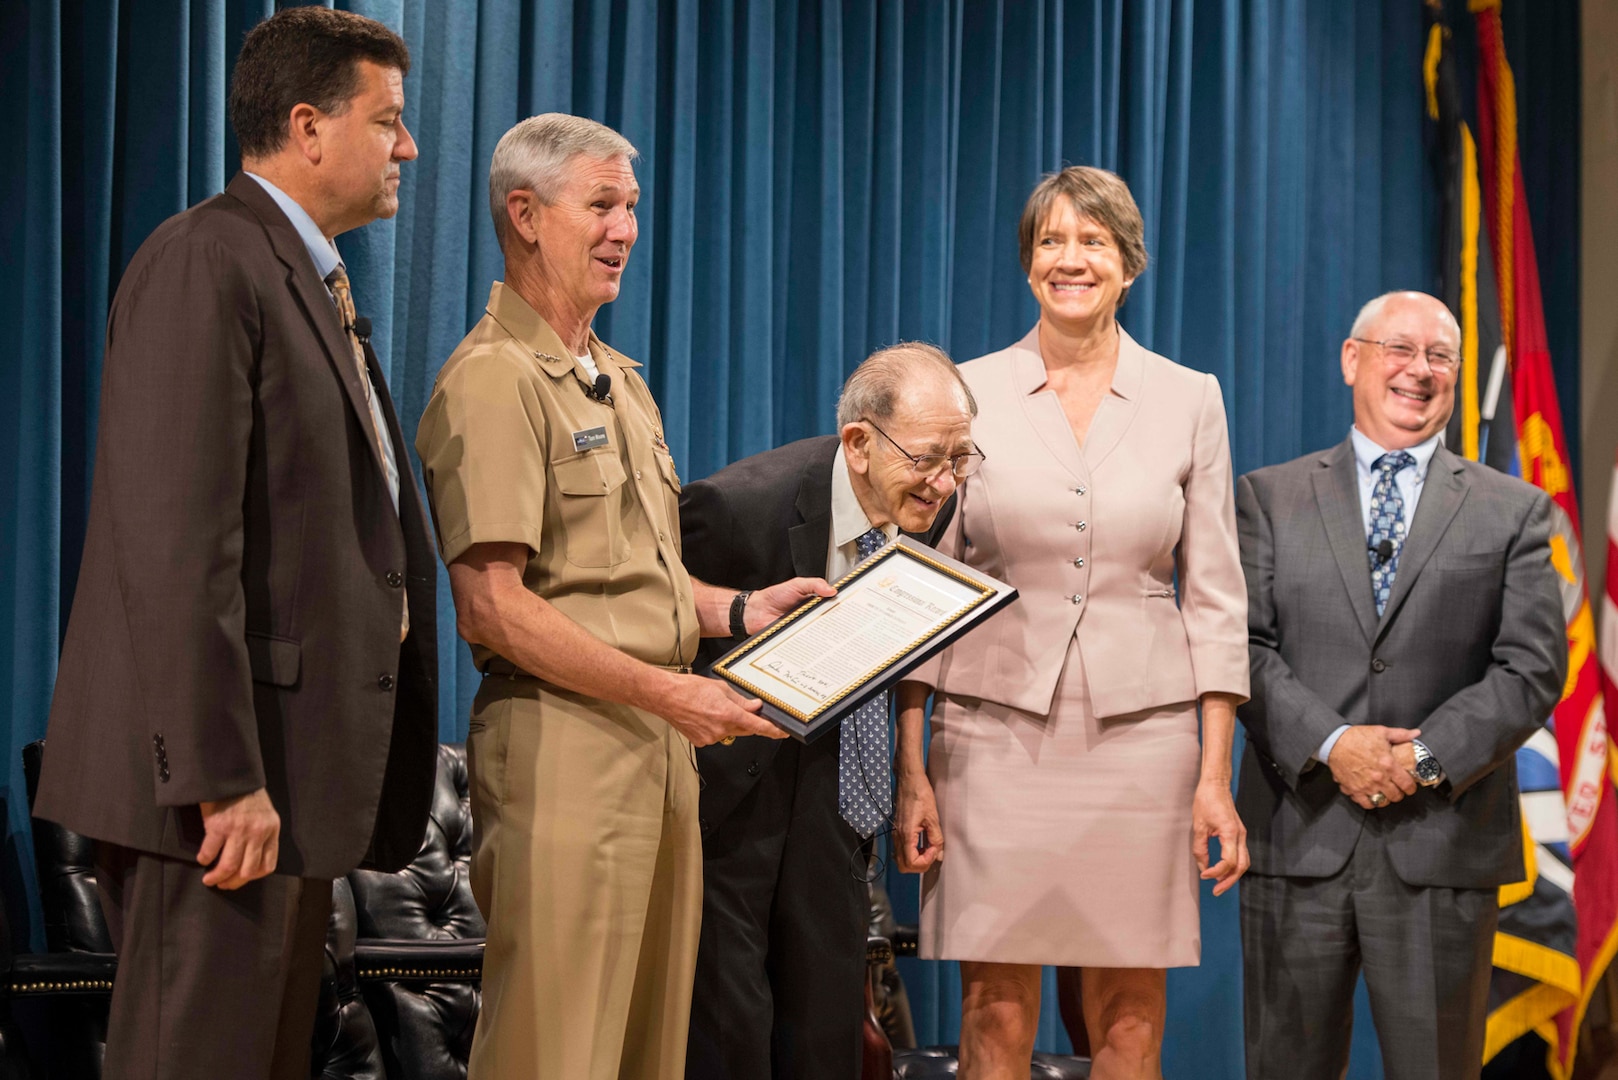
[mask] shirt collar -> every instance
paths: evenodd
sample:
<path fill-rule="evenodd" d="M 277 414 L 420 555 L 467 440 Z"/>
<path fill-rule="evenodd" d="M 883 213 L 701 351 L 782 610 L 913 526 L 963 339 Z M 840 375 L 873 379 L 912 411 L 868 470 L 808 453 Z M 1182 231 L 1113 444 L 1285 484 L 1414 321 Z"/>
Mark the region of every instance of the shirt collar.
<path fill-rule="evenodd" d="M 575 355 L 563 343 L 556 331 L 528 303 L 515 289 L 498 280 L 492 284 L 486 311 L 511 336 L 534 354 L 541 367 L 552 377 L 560 377 L 570 370 L 583 370 Z M 617 373 L 617 368 L 632 369 L 642 365 L 606 346 L 591 329 L 588 347 L 599 370 L 612 375 Z"/>
<path fill-rule="evenodd" d="M 324 281 L 342 261 L 334 242 L 325 236 L 305 209 L 277 186 L 263 177 L 251 172 L 246 172 L 247 176 L 258 182 L 287 217 L 303 241 L 316 269 L 318 276 Z"/>
<path fill-rule="evenodd" d="M 1039 326 L 1037 322 L 1027 335 L 1009 350 L 1013 355 L 1016 384 L 1023 394 L 1029 395 L 1045 389 L 1048 377 L 1039 343 Z M 1126 400 L 1132 400 L 1138 396 L 1144 369 L 1145 350 L 1118 324 L 1119 354 L 1110 388 L 1111 393 Z"/>
<path fill-rule="evenodd" d="M 832 532 L 834 545 L 839 548 L 852 543 L 873 527 L 860 503 L 852 485 L 844 449 L 839 444 L 832 466 L 831 488 Z M 890 542 L 899 532 L 897 524 L 891 522 L 880 528 Z"/>
<path fill-rule="evenodd" d="M 1356 426 L 1351 429 L 1351 439 L 1358 469 L 1367 476 L 1372 470 L 1376 460 L 1388 452 L 1363 433 Z M 1440 441 L 1440 435 L 1436 434 L 1427 440 L 1415 446 L 1407 448 L 1407 452 L 1415 459 L 1415 479 L 1423 481 Z"/>

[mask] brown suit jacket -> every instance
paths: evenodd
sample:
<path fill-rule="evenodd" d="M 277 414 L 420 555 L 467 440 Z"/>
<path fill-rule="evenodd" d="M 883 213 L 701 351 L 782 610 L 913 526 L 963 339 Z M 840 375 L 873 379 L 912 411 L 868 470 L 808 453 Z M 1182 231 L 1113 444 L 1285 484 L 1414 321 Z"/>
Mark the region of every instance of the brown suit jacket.
<path fill-rule="evenodd" d="M 240 173 L 222 194 L 168 220 L 142 245 L 122 278 L 109 318 L 89 525 L 51 712 L 35 813 L 95 838 L 174 857 L 194 857 L 203 833 L 197 804 L 266 788 L 282 818 L 279 874 L 335 878 L 364 861 L 387 869 L 404 865 L 419 849 L 429 805 L 436 751 L 435 565 L 423 510 L 382 374 L 365 347 L 402 474 L 398 513 L 390 499 L 360 380 L 335 308 L 296 230 L 256 181 Z M 408 597 L 411 633 L 400 643 L 401 589 Z"/>

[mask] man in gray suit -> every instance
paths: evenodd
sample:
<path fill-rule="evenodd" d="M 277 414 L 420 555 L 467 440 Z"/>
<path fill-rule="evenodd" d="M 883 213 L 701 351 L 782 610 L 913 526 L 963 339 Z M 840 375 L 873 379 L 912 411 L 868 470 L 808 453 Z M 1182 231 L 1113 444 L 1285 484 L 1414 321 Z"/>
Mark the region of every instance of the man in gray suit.
<path fill-rule="evenodd" d="M 1420 293 L 1391 293 L 1367 303 L 1340 352 L 1344 380 L 1353 390 L 1355 423 L 1348 439 L 1329 450 L 1249 473 L 1238 481 L 1238 525 L 1248 586 L 1252 698 L 1238 713 L 1248 733 L 1237 795 L 1253 865 L 1241 888 L 1248 1078 L 1342 1077 L 1347 1067 L 1354 981 L 1363 969 L 1389 1080 L 1476 1077 L 1480 1070 L 1498 886 L 1521 879 L 1524 870 L 1514 752 L 1547 718 L 1559 697 L 1566 668 L 1565 626 L 1549 546 L 1552 504 L 1542 491 L 1450 453 L 1438 441 L 1452 408 L 1461 352 L 1457 321 L 1438 300 Z"/>

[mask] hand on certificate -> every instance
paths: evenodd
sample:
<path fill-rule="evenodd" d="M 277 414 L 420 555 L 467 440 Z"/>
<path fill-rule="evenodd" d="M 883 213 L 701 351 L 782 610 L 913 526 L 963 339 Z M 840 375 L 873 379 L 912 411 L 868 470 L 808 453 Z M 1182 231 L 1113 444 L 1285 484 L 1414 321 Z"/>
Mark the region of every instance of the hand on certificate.
<path fill-rule="evenodd" d="M 657 712 L 696 746 L 700 747 L 744 735 L 759 735 L 778 739 L 788 737 L 786 732 L 760 715 L 761 701 L 755 698 L 745 698 L 722 682 L 701 676 L 685 674 L 672 674 L 673 685 Z"/>
<path fill-rule="evenodd" d="M 813 577 L 797 577 L 753 592 L 746 603 L 745 623 L 748 634 L 755 634 L 814 596 L 831 597 L 836 595 L 836 591 L 825 579 Z"/>
<path fill-rule="evenodd" d="M 900 774 L 895 807 L 894 849 L 899 867 L 905 873 L 924 873 L 943 857 L 944 838 L 937 810 L 934 792 L 925 774 Z"/>

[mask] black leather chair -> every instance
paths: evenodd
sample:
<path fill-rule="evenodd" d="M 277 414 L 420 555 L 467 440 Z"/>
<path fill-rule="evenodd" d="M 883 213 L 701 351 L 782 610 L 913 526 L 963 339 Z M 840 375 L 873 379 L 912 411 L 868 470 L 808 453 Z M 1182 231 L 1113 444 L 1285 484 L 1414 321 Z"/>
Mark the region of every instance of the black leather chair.
<path fill-rule="evenodd" d="M 438 776 L 423 847 L 409 867 L 393 874 L 359 870 L 349 875 L 358 913 L 357 963 L 361 988 L 376 1023 L 388 1077 L 392 1080 L 464 1080 L 474 1026 L 479 1011 L 481 967 L 486 924 L 473 899 L 468 878 L 472 843 L 469 781 L 463 744 L 442 744 L 439 749 Z"/>
<path fill-rule="evenodd" d="M 355 954 L 357 917 L 352 889 L 347 878 L 334 881 L 332 914 L 329 920 L 321 989 L 312 1041 L 311 1068 L 313 1080 L 388 1080 L 375 1023 L 360 990 Z"/>

